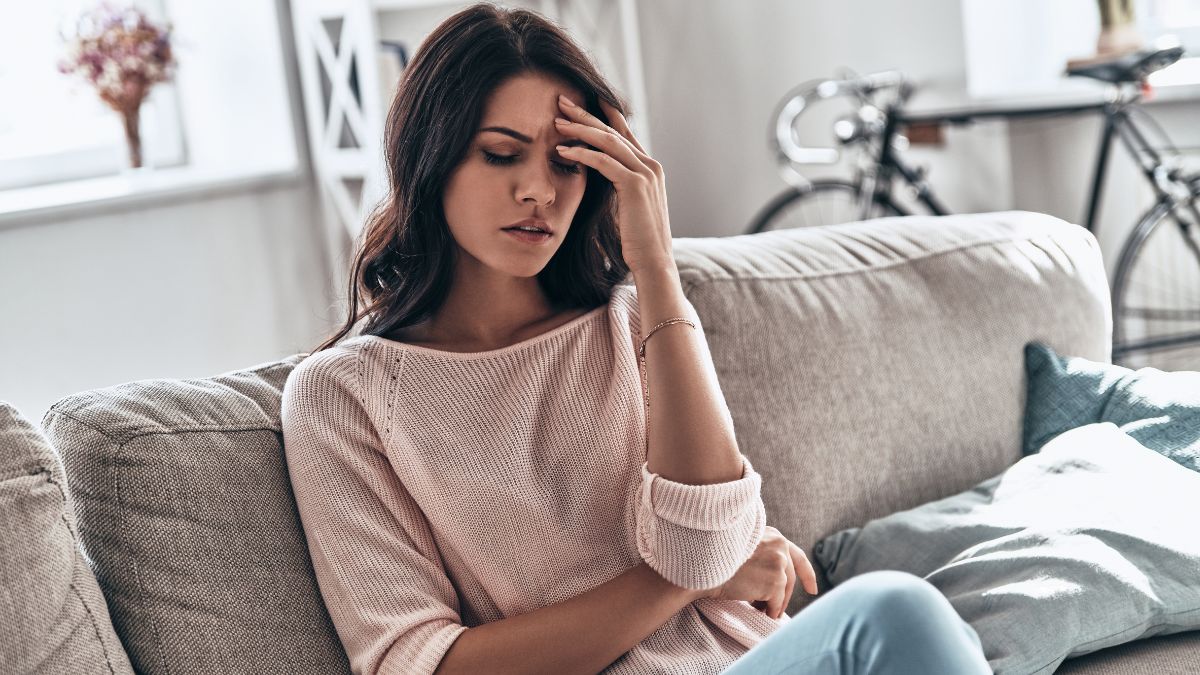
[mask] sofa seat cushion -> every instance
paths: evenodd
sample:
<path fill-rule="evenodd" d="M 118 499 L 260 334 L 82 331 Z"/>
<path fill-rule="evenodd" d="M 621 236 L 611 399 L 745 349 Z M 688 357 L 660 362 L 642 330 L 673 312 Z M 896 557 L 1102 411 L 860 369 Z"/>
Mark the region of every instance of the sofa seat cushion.
<path fill-rule="evenodd" d="M 5 673 L 39 673 L 50 675 L 103 673 L 132 674 L 132 666 L 112 626 L 105 600 L 92 572 L 80 551 L 74 515 L 60 460 L 45 436 L 12 406 L 0 400 L 0 627 L 0 662 Z"/>
<path fill-rule="evenodd" d="M 1054 675 L 1196 675 L 1200 661 L 1200 630 L 1133 641 L 1076 658 L 1066 660 Z"/>
<path fill-rule="evenodd" d="M 43 426 L 60 451 L 78 508 L 81 537 L 112 610 L 113 624 L 123 639 L 134 667 L 141 673 L 349 673 L 348 664 L 316 585 L 285 466 L 279 417 L 283 382 L 303 354 L 210 378 L 183 380 L 142 380 L 74 395 L 56 402 L 43 418 Z"/>

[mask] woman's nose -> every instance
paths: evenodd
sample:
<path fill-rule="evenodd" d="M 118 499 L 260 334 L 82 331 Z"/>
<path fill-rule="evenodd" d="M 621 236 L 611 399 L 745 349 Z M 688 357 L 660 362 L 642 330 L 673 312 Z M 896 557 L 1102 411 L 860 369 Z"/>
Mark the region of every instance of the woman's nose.
<path fill-rule="evenodd" d="M 518 190 L 518 198 L 522 202 L 532 201 L 540 205 L 547 206 L 553 203 L 555 196 L 555 191 L 552 177 L 549 172 L 549 167 L 540 170 L 532 169 L 523 175 L 521 184 Z"/>

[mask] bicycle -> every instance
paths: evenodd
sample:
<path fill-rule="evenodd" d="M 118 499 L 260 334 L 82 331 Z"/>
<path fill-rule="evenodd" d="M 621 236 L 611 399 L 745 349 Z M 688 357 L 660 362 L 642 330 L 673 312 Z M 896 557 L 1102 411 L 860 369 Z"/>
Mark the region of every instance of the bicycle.
<path fill-rule="evenodd" d="M 859 77 L 808 81 L 789 91 L 774 113 L 771 134 L 788 188 L 768 202 L 751 220 L 747 233 L 802 226 L 825 225 L 883 217 L 912 215 L 912 211 L 893 196 L 896 183 L 906 186 L 912 199 L 934 215 L 950 214 L 925 178 L 925 171 L 906 164 L 901 153 L 908 148 L 909 135 L 938 133 L 945 124 L 963 125 L 985 118 L 1014 118 L 1102 112 L 1105 119 L 1084 225 L 1093 235 L 1113 136 L 1119 137 L 1153 187 L 1156 199 L 1122 244 L 1111 288 L 1113 315 L 1113 363 L 1170 353 L 1189 369 L 1200 369 L 1200 235 L 1200 172 L 1189 173 L 1181 166 L 1180 153 L 1160 127 L 1137 104 L 1149 89 L 1148 75 L 1181 59 L 1184 49 L 1169 40 L 1112 60 L 1067 69 L 1067 75 L 1096 79 L 1109 85 L 1106 102 L 1030 109 L 985 109 L 908 115 L 904 106 L 916 89 L 912 81 L 894 70 Z M 795 120 L 817 100 L 852 96 L 858 108 L 834 121 L 833 132 L 838 148 L 805 147 L 798 140 Z M 843 148 L 856 151 L 853 179 L 808 179 L 796 170 L 796 165 L 838 163 Z M 1155 126 L 1171 155 L 1159 154 L 1131 117 L 1138 113 Z M 887 93 L 895 94 L 889 102 L 876 100 Z M 812 221 L 806 214 L 819 213 Z"/>

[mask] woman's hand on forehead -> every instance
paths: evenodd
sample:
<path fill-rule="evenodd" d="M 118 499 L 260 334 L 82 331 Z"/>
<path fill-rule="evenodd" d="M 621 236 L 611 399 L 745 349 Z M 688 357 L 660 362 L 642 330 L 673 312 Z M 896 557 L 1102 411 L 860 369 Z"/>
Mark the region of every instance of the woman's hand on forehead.
<path fill-rule="evenodd" d="M 605 101 L 600 100 L 600 107 L 611 124 L 602 121 L 564 95 L 559 95 L 559 105 L 565 116 L 554 121 L 563 135 L 585 141 L 590 147 L 558 145 L 557 149 L 563 157 L 576 160 L 598 171 L 612 183 L 617 194 L 617 224 L 620 231 L 622 254 L 631 271 L 660 266 L 672 260 L 671 238 L 665 190 L 665 177 L 662 165 L 647 154 L 630 129 L 623 115 Z"/>

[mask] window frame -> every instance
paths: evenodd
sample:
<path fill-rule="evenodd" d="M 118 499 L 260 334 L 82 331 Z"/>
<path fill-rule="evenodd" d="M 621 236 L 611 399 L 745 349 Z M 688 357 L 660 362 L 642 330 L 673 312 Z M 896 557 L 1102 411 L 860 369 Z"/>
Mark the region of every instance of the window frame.
<path fill-rule="evenodd" d="M 78 76 L 59 73 L 54 65 L 40 62 L 35 62 L 38 69 L 54 68 L 55 77 L 62 78 L 67 95 L 54 103 L 85 112 L 89 126 L 108 127 L 110 131 L 104 139 L 34 154 L 20 154 L 8 157 L 0 156 L 0 191 L 38 186 L 113 175 L 129 170 L 127 145 L 122 128 L 120 115 L 100 102 L 91 85 Z M 176 89 L 172 81 L 154 85 L 140 112 L 144 166 L 160 168 L 180 166 L 187 163 L 186 141 Z M 71 19 L 67 0 L 45 0 L 23 6 L 25 12 L 42 11 L 44 19 L 53 14 L 56 26 Z M 158 23 L 169 21 L 162 0 L 138 0 L 132 3 Z M 47 37 L 56 44 L 41 54 L 61 55 L 63 44 L 58 37 Z M 21 67 L 22 59 L 8 57 L 9 68 L 15 70 Z M 54 133 L 53 127 L 47 126 L 37 130 L 46 139 Z M 32 133 L 31 129 L 17 127 L 10 134 Z M 45 21 L 36 21 L 34 25 L 45 25 Z"/>

